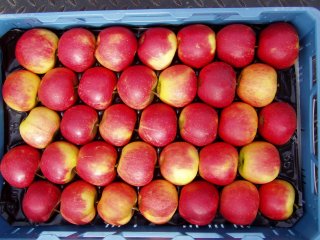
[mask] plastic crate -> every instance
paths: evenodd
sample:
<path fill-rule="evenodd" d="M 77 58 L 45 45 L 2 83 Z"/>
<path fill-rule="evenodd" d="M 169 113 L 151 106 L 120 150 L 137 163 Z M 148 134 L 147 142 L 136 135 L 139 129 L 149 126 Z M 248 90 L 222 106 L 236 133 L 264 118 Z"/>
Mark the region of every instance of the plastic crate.
<path fill-rule="evenodd" d="M 266 24 L 278 21 L 286 21 L 292 23 L 299 32 L 301 46 L 300 50 L 299 61 L 295 66 L 297 85 L 298 136 L 301 172 L 303 179 L 303 217 L 291 228 L 263 227 L 215 224 L 200 228 L 194 225 L 172 226 L 143 226 L 137 225 L 120 227 L 107 225 L 87 226 L 74 226 L 70 225 L 58 226 L 40 226 L 16 227 L 7 223 L 4 219 L 0 218 L 0 238 L 7 239 L 116 239 L 215 239 L 223 238 L 252 239 L 320 239 L 320 209 L 318 177 L 320 169 L 318 169 L 320 145 L 318 139 L 319 127 L 317 123 L 320 112 L 320 65 L 320 40 L 320 12 L 312 8 L 250 8 L 230 9 L 178 9 L 134 10 L 78 12 L 27 14 L 0 15 L 0 37 L 13 28 L 26 29 L 37 27 L 45 27 L 60 30 L 77 26 L 96 27 L 103 27 L 111 25 L 143 26 L 158 25 L 164 24 L 173 26 L 194 23 L 217 24 L 221 25 L 239 22 L 250 24 Z M 0 100 L 0 156 L 4 151 L 4 120 L 3 102 Z M 0 193 L 1 191 L 4 185 L 0 185 Z"/>

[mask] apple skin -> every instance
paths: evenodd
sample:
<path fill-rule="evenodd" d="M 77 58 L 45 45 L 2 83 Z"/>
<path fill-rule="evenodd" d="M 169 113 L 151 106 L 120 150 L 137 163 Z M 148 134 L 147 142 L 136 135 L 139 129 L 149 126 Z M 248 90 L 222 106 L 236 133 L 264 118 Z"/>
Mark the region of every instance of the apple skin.
<path fill-rule="evenodd" d="M 20 134 L 23 140 L 29 145 L 36 148 L 43 149 L 52 141 L 55 134 L 58 130 L 60 125 L 60 118 L 57 112 L 45 107 L 36 107 L 30 111 L 29 115 L 22 121 L 19 127 Z"/>
<path fill-rule="evenodd" d="M 179 118 L 179 122 L 180 134 L 183 139 L 188 142 L 194 145 L 199 146 L 204 146 L 212 142 L 216 139 L 218 127 L 218 115 L 216 111 L 211 107 L 206 104 L 202 103 L 192 103 L 184 108 L 180 114 Z"/>
<path fill-rule="evenodd" d="M 95 60 L 94 54 L 95 50 L 96 44 L 95 36 L 89 30 L 82 28 L 73 28 L 64 32 L 59 40 L 58 47 L 58 57 L 60 61 L 63 65 L 76 72 L 82 72 L 86 70 L 94 64 Z"/>
<path fill-rule="evenodd" d="M 52 143 L 47 146 L 42 155 L 40 165 L 41 170 L 44 176 L 50 181 L 57 184 L 64 184 L 70 182 L 74 178 L 75 174 L 74 168 L 76 168 L 79 149 L 71 143 L 63 141 L 58 141 Z"/>
<path fill-rule="evenodd" d="M 99 215 L 106 223 L 119 226 L 127 224 L 131 219 L 134 213 L 133 207 L 135 208 L 137 201 L 137 194 L 134 188 L 127 184 L 122 182 L 114 182 L 105 187 L 102 193 L 102 195 L 97 207 L 98 213 Z"/>
<path fill-rule="evenodd" d="M 199 161 L 199 157 L 197 149 L 189 143 L 185 142 L 175 142 L 166 146 L 162 151 L 160 155 L 159 161 L 160 169 L 162 176 L 167 180 L 176 185 L 185 185 L 191 182 L 196 176 L 198 171 Z"/>
<path fill-rule="evenodd" d="M 81 147 L 78 156 L 76 170 L 78 175 L 84 180 L 93 185 L 100 186 L 104 186 L 112 182 L 116 175 L 115 165 L 117 160 L 117 154 L 116 149 L 112 146 L 102 141 L 95 141 L 85 145 Z"/>
<path fill-rule="evenodd" d="M 146 219 L 155 224 L 164 224 L 170 220 L 174 214 L 178 206 L 178 194 L 177 190 L 175 186 L 169 182 L 165 180 L 159 179 L 160 180 L 155 180 L 151 182 L 140 190 L 138 197 L 138 203 L 139 209 L 141 213 Z"/>
<path fill-rule="evenodd" d="M 134 34 L 128 29 L 124 27 L 115 26 L 113 27 L 109 27 L 101 31 L 100 32 L 97 39 L 97 46 L 95 52 L 95 56 L 99 63 L 103 66 L 113 71 L 119 72 L 122 71 L 129 66 L 133 62 L 135 54 L 137 50 L 138 45 L 137 40 Z"/>
<path fill-rule="evenodd" d="M 137 52 L 140 60 L 146 65 L 151 68 L 155 70 L 162 70 L 168 67 L 171 63 L 175 54 L 177 47 L 177 40 L 176 36 L 174 32 L 166 28 L 160 27 L 154 27 L 148 29 L 143 33 L 138 42 L 138 50 Z"/>
<path fill-rule="evenodd" d="M 259 205 L 259 193 L 256 187 L 251 183 L 247 181 L 243 180 L 237 180 L 223 188 L 220 197 L 220 212 L 223 217 L 228 221 L 234 224 L 241 225 L 250 225 L 255 219 L 258 211 Z"/>
<path fill-rule="evenodd" d="M 18 188 L 24 188 L 29 186 L 33 181 L 36 173 L 39 167 L 40 157 L 40 152 L 36 149 L 30 146 L 26 145 L 20 145 L 9 150 L 2 158 L 0 168 L 1 174 L 6 181 L 12 186 Z"/>
<path fill-rule="evenodd" d="M 209 27 L 201 24 L 195 24 L 193 25 L 187 26 L 183 28 L 179 31 L 177 35 L 178 45 L 178 56 L 181 61 L 185 64 L 191 67 L 196 68 L 201 68 L 208 64 L 213 60 L 215 54 L 216 46 L 215 32 Z"/>
<path fill-rule="evenodd" d="M 122 150 L 120 158 L 118 165 L 117 170 L 118 175 L 127 183 L 133 186 L 137 186 L 138 187 L 146 185 L 152 181 L 156 162 L 157 160 L 157 155 L 156 151 L 152 146 L 147 143 L 139 141 L 135 141 L 137 142 L 132 142 L 126 145 Z"/>
<path fill-rule="evenodd" d="M 96 111 L 92 108 L 88 106 L 84 105 L 77 105 L 68 109 L 64 114 L 62 118 L 60 127 L 61 133 L 65 139 L 77 145 L 83 145 L 93 140 L 97 132 L 98 115 Z"/>
<path fill-rule="evenodd" d="M 213 184 L 222 186 L 227 185 L 231 183 L 235 180 L 237 174 L 238 162 L 238 153 L 236 148 L 229 144 L 224 142 L 218 142 L 216 143 L 210 144 L 201 149 L 200 152 L 199 173 L 202 178 Z"/>
<path fill-rule="evenodd" d="M 76 88 L 78 81 L 76 74 L 68 68 L 59 67 L 50 70 L 46 73 L 42 79 L 38 92 L 38 97 L 42 104 L 47 107 L 53 110 L 58 111 L 64 111 L 73 105 L 74 105 L 78 98 Z"/>
<path fill-rule="evenodd" d="M 295 28 L 291 24 L 283 22 L 276 23 L 272 23 L 260 32 L 259 40 L 258 45 L 257 55 L 260 60 L 272 66 L 277 69 L 285 69 L 290 67 L 294 64 L 298 57 L 299 51 L 299 37 L 297 32 Z"/>
<path fill-rule="evenodd" d="M 252 28 L 243 24 L 231 24 L 224 27 L 217 33 L 216 41 L 217 49 L 216 48 L 218 58 L 227 63 L 233 66 L 233 67 L 240 68 L 244 67 L 248 65 L 252 62 L 254 58 L 256 39 L 256 35 Z"/>
<path fill-rule="evenodd" d="M 44 181 L 39 181 L 32 183 L 29 187 L 27 191 L 24 195 L 22 202 L 22 209 L 25 215 L 30 222 L 35 223 L 42 223 L 48 221 L 52 214 L 54 210 L 60 202 L 61 192 L 59 188 L 51 183 Z"/>
<path fill-rule="evenodd" d="M 37 95 L 38 89 L 40 85 L 40 78 L 35 74 L 26 70 L 18 70 L 9 74 L 5 80 L 2 89 L 2 93 L 4 102 L 11 108 L 17 111 L 25 112 L 30 110 L 35 107 L 38 102 L 37 99 Z"/>
<path fill-rule="evenodd" d="M 292 215 L 294 206 L 295 198 L 295 190 L 292 185 L 288 182 L 280 179 L 275 179 L 274 181 L 264 184 L 259 188 L 260 202 L 259 208 L 260 212 L 268 218 L 276 221 L 280 221 L 288 219 Z"/>
<path fill-rule="evenodd" d="M 63 191 L 61 196 L 61 200 L 60 211 L 63 218 L 67 221 L 73 224 L 78 225 L 82 225 L 90 223 L 94 218 L 96 214 L 95 204 L 97 197 L 97 192 L 96 188 L 92 185 L 82 180 L 77 181 L 72 183 L 66 187 Z"/>
<path fill-rule="evenodd" d="M 149 105 L 152 101 L 154 97 L 154 93 L 153 92 L 157 85 L 157 77 L 154 71 L 148 67 L 141 65 L 134 65 L 136 66 L 131 66 L 124 70 L 121 75 L 118 81 L 117 85 L 117 89 L 120 97 L 125 104 L 134 109 L 139 110 L 143 109 Z"/>
<path fill-rule="evenodd" d="M 19 64 L 28 70 L 38 74 L 43 74 L 45 73 L 54 67 L 56 60 L 55 54 L 58 46 L 58 37 L 51 31 L 46 29 L 36 28 L 27 31 L 21 36 L 17 42 L 15 50 L 15 55 L 17 60 Z"/>
<path fill-rule="evenodd" d="M 259 120 L 258 131 L 261 136 L 269 142 L 276 145 L 282 145 L 288 142 L 293 135 L 297 127 L 297 118 L 296 113 L 294 109 L 290 104 L 283 102 L 275 102 L 268 105 L 261 110 L 259 116 Z"/>
<path fill-rule="evenodd" d="M 100 134 L 105 141 L 115 146 L 119 147 L 128 144 L 132 136 L 135 126 L 137 120 L 137 116 L 136 112 L 125 104 L 114 104 L 107 108 L 104 112 L 99 126 L 99 130 Z"/>
<path fill-rule="evenodd" d="M 195 73 L 193 69 L 185 65 L 175 65 L 168 68 L 161 72 L 157 88 L 157 92 L 161 100 L 165 103 L 178 108 L 183 107 L 192 102 L 196 95 L 197 91 L 197 78 Z"/>
<path fill-rule="evenodd" d="M 165 146 L 170 143 L 175 139 L 177 131 L 177 119 L 176 112 L 169 106 L 165 104 L 161 103 L 157 103 L 149 106 L 145 109 L 143 111 L 140 119 L 138 132 L 140 137 L 146 142 L 152 145 L 157 147 L 161 147 Z"/>

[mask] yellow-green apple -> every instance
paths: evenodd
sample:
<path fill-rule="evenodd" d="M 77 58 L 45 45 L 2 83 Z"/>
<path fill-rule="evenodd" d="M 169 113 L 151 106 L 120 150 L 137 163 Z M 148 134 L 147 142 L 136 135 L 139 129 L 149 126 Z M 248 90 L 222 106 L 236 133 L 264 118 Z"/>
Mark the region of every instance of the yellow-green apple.
<path fill-rule="evenodd" d="M 158 147 L 162 147 L 170 143 L 175 139 L 177 131 L 177 119 L 176 112 L 169 106 L 163 103 L 157 103 L 149 106 L 145 109 L 143 111 L 140 119 L 138 132 L 140 137 L 146 142 L 154 146 Z"/>
<path fill-rule="evenodd" d="M 160 155 L 159 161 L 160 169 L 162 176 L 167 180 L 176 185 L 185 185 L 191 182 L 196 176 L 198 171 L 199 161 L 199 157 L 197 149 L 189 143 L 185 142 L 175 142 L 166 146 L 162 151 Z"/>
<path fill-rule="evenodd" d="M 21 123 L 19 127 L 20 134 L 23 140 L 29 145 L 33 147 L 41 149 L 44 148 L 52 141 L 55 134 L 58 130 L 60 125 L 60 118 L 58 114 L 54 111 L 48 108 L 40 106 L 42 107 L 37 107 L 31 110 L 29 114 Z"/>
<path fill-rule="evenodd" d="M 95 50 L 96 44 L 95 36 L 89 30 L 82 28 L 74 28 L 64 32 L 60 38 L 58 45 L 58 57 L 60 61 L 63 65 L 76 72 L 83 72 L 94 64 L 95 60 L 94 54 Z"/>
<path fill-rule="evenodd" d="M 217 50 L 216 48 L 218 58 L 223 61 L 237 68 L 241 68 L 247 66 L 252 62 L 254 58 L 256 39 L 256 35 L 252 28 L 246 25 L 242 24 L 231 24 L 222 28 L 217 34 L 216 40 Z"/>
<path fill-rule="evenodd" d="M 58 141 L 52 143 L 47 146 L 42 155 L 40 165 L 41 170 L 44 176 L 50 181 L 57 184 L 64 184 L 70 182 L 74 178 L 75 174 L 75 169 L 77 164 L 77 160 L 79 149 L 74 145 L 68 142 L 64 141 Z"/>
<path fill-rule="evenodd" d="M 245 179 L 253 183 L 262 184 L 270 182 L 274 180 L 278 176 L 280 169 L 281 162 L 279 153 L 276 147 L 270 143 L 261 141 L 257 141 L 249 144 L 241 148 L 239 155 L 239 159 L 238 170 L 241 176 Z"/>
<path fill-rule="evenodd" d="M 8 151 L 2 158 L 0 167 L 1 173 L 3 177 L 11 186 L 19 188 L 24 188 L 29 186 L 33 181 L 36 173 L 39 167 L 40 157 L 40 152 L 36 149 L 30 146 L 26 145 L 21 145 L 13 148 Z"/>
<path fill-rule="evenodd" d="M 156 162 L 157 160 L 157 155 L 156 151 L 152 146 L 147 143 L 139 141 L 135 141 L 137 142 L 132 142 L 126 145 L 122 150 L 120 158 L 117 169 L 117 172 L 122 179 L 129 184 L 135 186 L 144 186 L 152 181 Z"/>
<path fill-rule="evenodd" d="M 157 92 L 160 98 L 163 102 L 168 104 L 174 107 L 183 107 L 192 102 L 196 95 L 197 91 L 197 78 L 195 73 L 193 69 L 185 65 L 174 65 L 162 71 L 159 77 L 159 82 L 157 86 Z"/>
<path fill-rule="evenodd" d="M 56 60 L 56 52 L 58 45 L 58 38 L 56 34 L 49 30 L 45 29 L 38 28 L 34 28 L 25 32 L 19 39 L 16 44 L 15 53 L 16 58 L 19 64 L 25 68 L 35 73 L 39 74 L 43 74 L 45 73 L 54 67 Z"/>
<path fill-rule="evenodd" d="M 222 140 L 235 146 L 242 146 L 247 144 L 253 141 L 255 137 L 257 132 L 258 122 L 258 117 L 256 112 L 254 108 L 246 103 L 240 102 L 235 102 L 230 105 L 222 110 L 219 121 L 218 133 Z"/>
<path fill-rule="evenodd" d="M 68 109 L 64 114 L 62 118 L 61 123 L 60 129 L 63 137 L 72 143 L 79 145 L 82 145 L 88 143 L 93 140 L 97 132 L 98 125 L 98 115 L 96 111 L 92 108 L 88 106 L 84 105 L 77 105 Z"/>
<path fill-rule="evenodd" d="M 284 180 L 276 179 L 274 181 L 264 184 L 259 188 L 260 202 L 259 209 L 262 214 L 268 218 L 274 220 L 279 221 L 288 219 L 292 215 L 295 199 L 295 191 L 292 185 L 288 182 Z"/>
<path fill-rule="evenodd" d="M 74 72 L 67 68 L 62 67 L 58 67 L 50 70 L 46 73 L 42 79 L 38 92 L 38 97 L 42 104 L 47 107 L 53 110 L 58 111 L 64 111 L 76 103 L 77 97 L 76 87 L 78 83 L 77 75 Z"/>
<path fill-rule="evenodd" d="M 82 180 L 77 181 L 72 183 L 66 187 L 63 191 L 61 196 L 61 200 L 60 211 L 63 218 L 67 221 L 73 224 L 78 225 L 82 225 L 90 223 L 94 218 L 96 214 L 95 204 L 97 197 L 97 192 L 96 188 L 92 185 Z"/>
<path fill-rule="evenodd" d="M 203 67 L 209 63 L 213 60 L 216 48 L 216 43 L 215 34 L 213 30 L 209 27 L 201 24 L 193 24 L 195 25 L 190 25 L 183 28 L 179 31 L 177 35 L 178 45 L 178 56 L 181 61 L 185 64 L 195 68 L 199 68 Z"/>
<path fill-rule="evenodd" d="M 117 158 L 117 153 L 114 147 L 102 141 L 95 141 L 85 145 L 81 147 L 78 156 L 76 170 L 78 175 L 84 180 L 94 185 L 100 186 L 104 186 L 112 182 L 116 175 L 115 165 Z"/>
<path fill-rule="evenodd" d="M 153 27 L 146 30 L 141 36 L 138 43 L 138 48 L 137 52 L 140 60 L 146 65 L 155 70 L 162 70 L 168 67 L 171 63 L 175 54 L 177 47 L 177 39 L 175 33 L 169 29 L 162 27 Z"/>
<path fill-rule="evenodd" d="M 124 104 L 115 104 L 108 107 L 104 112 L 99 126 L 99 130 L 100 134 L 105 141 L 115 146 L 123 146 L 129 143 L 133 133 L 137 119 L 137 115 L 135 111 L 126 105 Z"/>
<path fill-rule="evenodd" d="M 266 64 L 260 63 L 255 63 L 246 67 L 242 70 L 240 75 L 238 79 L 237 94 L 241 100 L 249 104 L 254 107 L 263 107 L 269 104 L 274 100 L 277 90 L 277 74 L 274 68 Z"/>
<path fill-rule="evenodd" d="M 138 202 L 139 210 L 144 217 L 151 222 L 155 224 L 163 224 L 167 222 L 171 219 L 175 212 L 178 206 L 178 193 L 176 187 L 172 184 L 165 180 L 159 179 L 151 182 L 140 190 L 138 197 Z"/>
<path fill-rule="evenodd" d="M 128 223 L 131 219 L 134 213 L 134 209 L 136 205 L 137 201 L 137 194 L 134 188 L 126 183 L 120 182 L 114 182 L 105 187 L 103 190 L 101 198 L 97 206 L 97 210 L 99 215 L 106 223 L 119 226 L 119 225 L 123 225 Z"/>
<path fill-rule="evenodd" d="M 218 115 L 216 111 L 211 107 L 206 104 L 202 103 L 193 103 L 184 107 L 179 117 L 179 124 L 180 134 L 183 139 L 188 142 L 194 145 L 199 146 L 204 146 L 212 142 L 216 139 L 218 126 Z"/>
<path fill-rule="evenodd" d="M 229 144 L 224 142 L 219 142 L 211 144 L 206 146 L 200 150 L 199 173 L 202 178 L 216 185 L 226 185 L 232 183 L 235 179 L 237 174 L 238 162 L 238 153 L 236 148 Z"/>
<path fill-rule="evenodd" d="M 259 114 L 259 118 L 258 131 L 261 136 L 269 142 L 276 145 L 282 145 L 288 142 L 294 133 L 296 129 L 297 125 L 297 118 L 296 113 L 293 107 L 289 103 L 281 102 L 275 102 L 268 105 L 261 110 Z"/>
<path fill-rule="evenodd" d="M 258 211 L 259 205 L 259 193 L 255 185 L 247 181 L 243 180 L 237 180 L 223 188 L 220 197 L 220 212 L 223 217 L 228 221 L 234 224 L 243 225 L 250 225 L 255 219 Z"/>
<path fill-rule="evenodd" d="M 117 71 L 118 72 L 122 71 L 126 68 L 133 62 L 135 54 L 137 50 L 137 40 L 134 34 L 128 29 L 124 27 L 116 26 L 112 26 L 114 27 L 109 27 L 101 31 L 100 32 L 97 39 L 97 46 L 95 52 L 95 56 L 99 63 L 103 66 L 113 71 Z"/>
<path fill-rule="evenodd" d="M 79 96 L 82 101 L 93 108 L 99 110 L 103 110 L 107 108 L 111 104 L 113 97 L 113 92 L 116 86 L 117 80 L 116 76 L 111 70 L 101 67 L 94 67 L 85 71 L 82 76 L 79 84 L 78 91 Z"/>
<path fill-rule="evenodd" d="M 264 62 L 269 64 L 277 69 L 284 69 L 289 67 L 293 65 L 298 58 L 299 50 L 299 37 L 297 32 L 295 28 L 291 24 L 283 22 L 279 22 L 271 24 L 261 31 L 259 37 L 258 49 L 257 54 L 258 58 Z"/>
<path fill-rule="evenodd" d="M 61 192 L 59 188 L 53 184 L 45 181 L 38 181 L 31 184 L 27 190 L 23 197 L 22 204 L 22 208 L 23 212 L 29 221 L 33 223 L 42 223 L 48 221 L 60 202 Z"/>
<path fill-rule="evenodd" d="M 235 96 L 236 86 L 236 74 L 233 68 L 229 65 L 225 63 L 221 62 L 213 62 L 202 68 L 199 74 L 198 85 L 198 95 L 201 100 L 210 105 L 214 107 L 221 108 L 227 107 L 229 105 L 233 102 Z"/>

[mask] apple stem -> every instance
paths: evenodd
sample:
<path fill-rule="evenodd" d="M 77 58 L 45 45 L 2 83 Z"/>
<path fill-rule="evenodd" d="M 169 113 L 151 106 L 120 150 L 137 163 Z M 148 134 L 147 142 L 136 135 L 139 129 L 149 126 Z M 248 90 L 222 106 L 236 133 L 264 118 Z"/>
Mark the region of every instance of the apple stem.
<path fill-rule="evenodd" d="M 160 95 L 157 93 L 153 91 L 152 93 L 159 98 L 160 98 Z"/>
<path fill-rule="evenodd" d="M 60 214 L 60 211 L 56 209 L 53 210 L 53 211 L 59 214 Z"/>
<path fill-rule="evenodd" d="M 137 207 L 133 207 L 132 210 L 136 211 L 140 211 L 139 210 Z"/>
<path fill-rule="evenodd" d="M 113 94 L 117 94 L 118 93 L 116 89 L 115 91 L 114 89 Z"/>
<path fill-rule="evenodd" d="M 119 167 L 118 166 L 118 162 L 116 165 L 115 163 L 115 168 Z"/>
<path fill-rule="evenodd" d="M 39 177 L 42 179 L 46 179 L 43 175 L 37 174 L 35 175 Z"/>

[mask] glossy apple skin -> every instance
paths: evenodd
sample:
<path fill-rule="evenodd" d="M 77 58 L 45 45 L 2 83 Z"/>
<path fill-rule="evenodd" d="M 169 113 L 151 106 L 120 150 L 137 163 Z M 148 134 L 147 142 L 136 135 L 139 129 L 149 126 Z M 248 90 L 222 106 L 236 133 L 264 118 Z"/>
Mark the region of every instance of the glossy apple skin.
<path fill-rule="evenodd" d="M 215 32 L 209 27 L 201 24 L 195 24 L 193 25 L 187 26 L 183 28 L 179 31 L 177 35 L 178 45 L 178 56 L 181 61 L 185 64 L 191 67 L 195 68 L 199 68 L 203 67 L 208 64 L 213 60 L 215 54 L 216 46 Z"/>
<path fill-rule="evenodd" d="M 76 88 L 78 81 L 76 74 L 68 68 L 59 67 L 50 70 L 45 74 L 41 81 L 38 93 L 38 97 L 42 104 L 47 107 L 53 110 L 58 111 L 64 111 L 73 105 L 74 105 L 78 98 Z"/>
<path fill-rule="evenodd" d="M 97 39 L 97 46 L 95 52 L 95 56 L 99 63 L 103 66 L 113 71 L 119 72 L 122 71 L 130 65 L 132 64 L 138 45 L 137 40 L 134 34 L 128 29 L 124 27 L 112 26 L 114 27 L 109 27 L 101 31 L 100 32 Z"/>
<path fill-rule="evenodd" d="M 127 224 L 131 219 L 134 213 L 134 209 L 136 205 L 137 201 L 137 194 L 134 188 L 127 184 L 122 182 L 114 182 L 105 187 L 102 193 L 102 196 L 98 204 L 97 209 L 99 216 L 108 224 L 116 225 L 118 226 Z"/>
<path fill-rule="evenodd" d="M 95 141 L 85 145 L 81 147 L 78 156 L 76 170 L 78 175 L 84 180 L 94 185 L 99 186 L 104 186 L 112 182 L 116 175 L 115 165 L 117 158 L 117 153 L 114 147 L 102 141 Z"/>
<path fill-rule="evenodd" d="M 22 202 L 22 208 L 23 212 L 29 221 L 33 223 L 40 223 L 47 222 L 50 218 L 54 210 L 60 202 L 61 192 L 59 188 L 51 183 L 44 181 L 38 181 L 31 184 L 27 191 L 24 195 Z"/>
<path fill-rule="evenodd" d="M 244 67 L 248 65 L 252 62 L 254 58 L 256 39 L 256 35 L 252 28 L 243 24 L 231 24 L 222 28 L 217 34 L 216 41 L 217 47 L 216 52 L 217 50 L 217 55 L 219 59 L 233 66 L 233 67 L 240 68 Z"/>
<path fill-rule="evenodd" d="M 201 149 L 200 152 L 199 173 L 202 178 L 213 184 L 223 186 L 232 183 L 235 179 L 237 174 L 238 160 L 238 152 L 236 148 L 229 144 L 224 142 L 219 142 L 210 144 Z"/>
<path fill-rule="evenodd" d="M 36 149 L 30 146 L 26 145 L 20 145 L 9 150 L 2 158 L 0 167 L 1 173 L 3 177 L 11 186 L 19 188 L 24 188 L 29 186 L 33 181 L 36 173 L 39 167 L 40 157 L 40 152 Z"/>
<path fill-rule="evenodd" d="M 19 39 L 16 44 L 15 53 L 16 58 L 19 64 L 28 70 L 38 74 L 43 74 L 45 73 L 54 67 L 56 60 L 55 54 L 58 46 L 58 37 L 52 31 L 45 29 L 38 28 L 34 28 L 25 32 Z"/>
<path fill-rule="evenodd" d="M 255 219 L 258 211 L 259 205 L 259 193 L 256 187 L 251 183 L 247 181 L 243 180 L 238 180 L 224 187 L 221 193 L 220 198 L 220 212 L 223 217 L 228 221 L 234 224 L 243 225 L 250 225 Z"/>
<path fill-rule="evenodd" d="M 138 132 L 140 137 L 146 142 L 152 145 L 157 147 L 161 147 L 165 146 L 170 143 L 175 139 L 177 131 L 177 119 L 176 112 L 169 106 L 165 104 L 161 103 L 157 103 L 149 106 L 143 111 L 140 119 Z"/>
<path fill-rule="evenodd" d="M 77 105 L 68 109 L 64 114 L 62 118 L 60 130 L 64 138 L 73 143 L 77 145 L 83 145 L 93 140 L 97 132 L 98 115 L 96 111 L 92 108 L 88 106 L 84 105 Z"/>
<path fill-rule="evenodd" d="M 293 135 L 297 127 L 297 118 L 296 113 L 294 109 L 290 104 L 283 102 L 275 102 L 268 105 L 261 110 L 259 116 L 259 120 L 258 131 L 261 136 L 269 142 L 276 145 L 282 145 L 288 142 Z"/>
<path fill-rule="evenodd" d="M 37 94 L 40 83 L 40 78 L 35 74 L 26 70 L 18 70 L 9 74 L 5 80 L 2 89 L 2 93 L 4 102 L 11 108 L 17 111 L 25 112 L 30 110 L 35 107 L 38 102 L 37 98 Z"/>
<path fill-rule="evenodd" d="M 94 64 L 95 60 L 94 54 L 95 50 L 96 44 L 95 36 L 89 30 L 82 28 L 73 28 L 64 32 L 59 40 L 58 47 L 58 57 L 61 63 L 68 68 L 76 72 L 82 72 L 88 69 Z"/>
<path fill-rule="evenodd" d="M 185 107 L 180 114 L 179 119 L 179 124 L 180 134 L 183 139 L 188 142 L 194 145 L 199 146 L 204 146 L 212 142 L 216 139 L 218 127 L 218 115 L 216 111 L 211 107 L 206 104 L 202 103 L 192 103 Z"/>
<path fill-rule="evenodd" d="M 155 224 L 163 224 L 169 221 L 172 217 L 176 210 L 178 206 L 178 194 L 177 190 L 175 186 L 169 182 L 165 180 L 159 179 L 160 180 L 155 180 L 151 182 L 140 190 L 138 198 L 138 203 L 139 209 L 141 213 L 146 219 Z"/>
<path fill-rule="evenodd" d="M 115 146 L 123 146 L 129 143 L 133 133 L 137 119 L 137 115 L 135 111 L 126 105 L 124 104 L 114 104 L 107 108 L 104 112 L 99 126 L 99 130 L 100 134 L 105 141 Z"/>
<path fill-rule="evenodd" d="M 272 66 L 277 69 L 285 69 L 290 67 L 294 64 L 298 57 L 299 51 L 299 37 L 297 32 L 295 28 L 291 24 L 283 22 L 279 22 L 277 23 L 273 23 L 269 25 L 264 29 L 260 33 L 257 54 L 258 58 L 264 62 Z"/>

